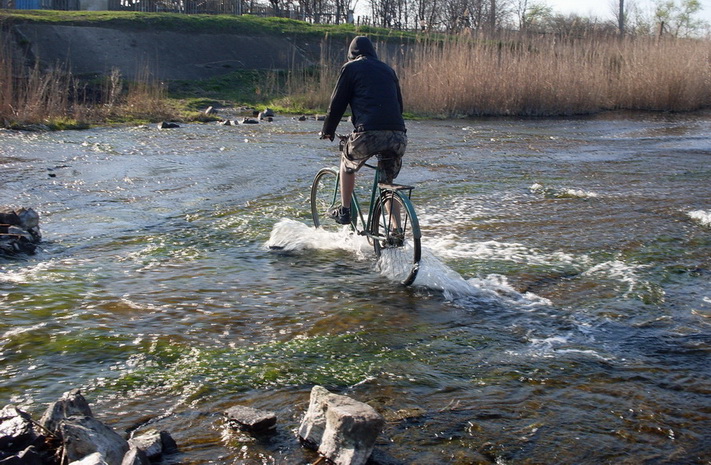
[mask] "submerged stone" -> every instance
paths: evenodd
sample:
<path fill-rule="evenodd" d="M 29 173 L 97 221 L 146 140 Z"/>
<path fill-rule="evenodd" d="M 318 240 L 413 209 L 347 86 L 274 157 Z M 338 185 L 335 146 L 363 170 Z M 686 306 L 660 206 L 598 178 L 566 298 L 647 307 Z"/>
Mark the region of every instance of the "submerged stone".
<path fill-rule="evenodd" d="M 244 430 L 256 432 L 263 432 L 275 427 L 277 419 L 275 414 L 269 411 L 261 410 L 245 406 L 235 406 L 227 410 L 225 414 L 231 426 Z"/>

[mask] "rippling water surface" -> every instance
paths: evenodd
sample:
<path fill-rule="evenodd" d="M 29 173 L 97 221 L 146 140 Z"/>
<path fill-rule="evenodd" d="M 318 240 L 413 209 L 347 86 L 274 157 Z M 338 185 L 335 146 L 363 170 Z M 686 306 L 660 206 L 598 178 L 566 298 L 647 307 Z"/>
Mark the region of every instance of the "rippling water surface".
<path fill-rule="evenodd" d="M 311 228 L 307 192 L 317 168 L 338 164 L 334 145 L 317 140 L 318 123 L 279 118 L 274 123 L 244 126 L 184 125 L 179 129 L 119 128 L 40 134 L 0 131 L 0 204 L 39 210 L 44 241 L 38 255 L 0 263 L 0 403 L 14 403 L 39 416 L 47 404 L 71 388 L 80 387 L 98 417 L 120 431 L 151 427 L 170 431 L 182 450 L 163 463 L 308 464 L 317 457 L 300 446 L 295 435 L 315 383 L 373 405 L 388 420 L 372 458 L 379 464 L 657 463 L 682 464 L 708 463 L 711 456 L 711 114 L 672 116 L 610 116 L 587 119 L 410 121 L 410 144 L 400 181 L 417 185 L 413 195 L 423 229 L 423 266 L 413 288 L 399 286 L 387 258 L 379 264 L 364 239 Z M 227 429 L 221 413 L 236 403 L 275 411 L 279 420 L 275 434 L 257 438 Z"/>

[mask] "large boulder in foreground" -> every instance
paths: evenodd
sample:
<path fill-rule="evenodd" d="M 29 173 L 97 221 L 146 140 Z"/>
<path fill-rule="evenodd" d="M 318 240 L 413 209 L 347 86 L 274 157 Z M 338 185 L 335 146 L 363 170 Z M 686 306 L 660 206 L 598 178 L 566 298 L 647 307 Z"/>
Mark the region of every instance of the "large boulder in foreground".
<path fill-rule="evenodd" d="M 337 465 L 364 465 L 372 453 L 375 442 L 385 423 L 384 418 L 368 405 L 345 396 L 334 394 L 320 386 L 314 386 L 311 392 L 309 408 L 299 428 L 299 436 L 306 445 L 316 448 L 319 453 Z"/>
<path fill-rule="evenodd" d="M 125 454 L 129 451 L 129 445 L 127 441 L 116 433 L 113 429 L 92 417 L 84 416 L 72 416 L 60 422 L 60 430 L 64 445 L 64 453 L 69 461 L 77 461 L 95 453 L 99 453 L 108 465 L 121 465 Z"/>
<path fill-rule="evenodd" d="M 72 416 L 84 416 L 93 417 L 89 404 L 78 389 L 74 389 L 63 394 L 61 398 L 49 405 L 45 411 L 39 422 L 42 427 L 50 432 L 55 434 L 59 432 L 61 422 L 66 419 Z"/>

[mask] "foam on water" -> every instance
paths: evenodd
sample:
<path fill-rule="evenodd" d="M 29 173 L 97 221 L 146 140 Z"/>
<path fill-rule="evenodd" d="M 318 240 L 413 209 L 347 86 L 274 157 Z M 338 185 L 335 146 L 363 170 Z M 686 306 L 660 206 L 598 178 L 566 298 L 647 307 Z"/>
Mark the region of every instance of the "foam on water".
<path fill-rule="evenodd" d="M 62 278 L 60 273 L 53 273 L 53 269 L 59 265 L 55 260 L 51 259 L 46 261 L 37 263 L 31 266 L 14 269 L 3 270 L 0 274 L 0 282 L 15 283 L 17 284 L 44 281 L 60 281 Z"/>
<path fill-rule="evenodd" d="M 700 210 L 697 210 L 686 213 L 690 218 L 703 226 L 707 227 L 711 227 L 711 212 L 707 211 Z"/>
<path fill-rule="evenodd" d="M 584 276 L 600 275 L 604 277 L 618 281 L 627 286 L 627 290 L 622 297 L 626 297 L 635 290 L 647 285 L 638 277 L 638 272 L 645 267 L 641 265 L 632 265 L 620 260 L 612 260 L 595 265 L 581 274 Z"/>
<path fill-rule="evenodd" d="M 610 360 L 609 356 L 605 355 L 594 349 L 588 348 L 576 347 L 576 341 L 581 336 L 573 332 L 569 332 L 564 335 L 558 335 L 540 338 L 532 337 L 528 338 L 528 344 L 526 350 L 522 353 L 509 351 L 509 354 L 515 356 L 526 356 L 536 358 L 556 358 L 562 355 L 571 354 L 578 356 L 591 357 L 602 360 Z"/>
<path fill-rule="evenodd" d="M 583 190 L 582 189 L 564 188 L 547 187 L 539 183 L 535 183 L 528 188 L 531 192 L 538 195 L 542 195 L 547 198 L 579 198 L 583 199 L 588 198 L 595 198 L 600 196 L 597 193 Z"/>
<path fill-rule="evenodd" d="M 470 258 L 480 260 L 503 260 L 534 265 L 573 265 L 588 264 L 591 260 L 585 255 L 577 256 L 559 251 L 547 253 L 533 249 L 519 243 L 504 243 L 496 241 L 472 242 L 463 241 L 455 234 L 441 236 L 428 239 L 428 245 L 440 256 L 451 259 Z"/>
<path fill-rule="evenodd" d="M 44 327 L 48 324 L 46 322 L 42 322 L 37 324 L 25 327 L 16 327 L 5 332 L 0 338 L 0 348 L 3 348 L 14 337 L 26 333 L 30 333 Z"/>

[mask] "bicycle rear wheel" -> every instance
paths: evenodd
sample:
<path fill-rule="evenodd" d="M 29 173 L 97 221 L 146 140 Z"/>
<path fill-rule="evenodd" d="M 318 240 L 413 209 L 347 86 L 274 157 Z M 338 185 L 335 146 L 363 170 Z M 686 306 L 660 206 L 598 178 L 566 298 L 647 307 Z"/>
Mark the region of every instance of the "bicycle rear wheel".
<path fill-rule="evenodd" d="M 375 254 L 379 259 L 380 269 L 395 279 L 399 280 L 405 285 L 412 285 L 417 275 L 421 258 L 421 234 L 418 221 L 412 203 L 398 191 L 384 191 L 376 203 L 371 224 L 371 232 Z"/>
<path fill-rule="evenodd" d="M 316 175 L 312 183 L 310 201 L 311 205 L 312 219 L 315 227 L 330 231 L 338 231 L 344 227 L 328 217 L 328 210 L 340 204 L 340 189 L 338 173 L 334 168 L 322 168 Z"/>

